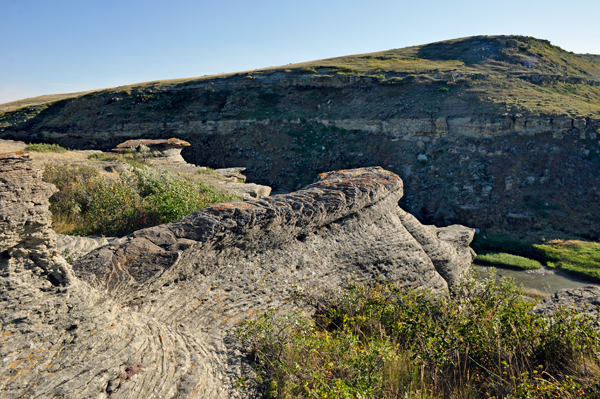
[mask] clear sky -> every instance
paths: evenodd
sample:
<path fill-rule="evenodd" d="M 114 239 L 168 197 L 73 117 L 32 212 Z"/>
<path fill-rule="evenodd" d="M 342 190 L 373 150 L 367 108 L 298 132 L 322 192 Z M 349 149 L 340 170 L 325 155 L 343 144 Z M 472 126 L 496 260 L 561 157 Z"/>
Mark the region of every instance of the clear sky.
<path fill-rule="evenodd" d="M 224 72 L 232 72 L 360 53 L 379 51 L 474 35 L 518 34 L 547 39 L 569 51 L 600 54 L 600 0 L 509 0 L 499 1 L 477 0 L 394 0 L 304 0 L 300 1 L 280 0 L 39 0 L 0 0 L 0 103 L 38 95 L 82 91 L 154 80 L 191 77 Z"/>

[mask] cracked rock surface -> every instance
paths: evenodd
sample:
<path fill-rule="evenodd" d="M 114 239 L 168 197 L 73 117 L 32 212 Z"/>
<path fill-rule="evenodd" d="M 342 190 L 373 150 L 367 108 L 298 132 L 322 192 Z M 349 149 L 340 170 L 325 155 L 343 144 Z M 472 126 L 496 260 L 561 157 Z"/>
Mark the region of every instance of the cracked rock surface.
<path fill-rule="evenodd" d="M 294 299 L 299 291 L 325 296 L 334 295 L 350 281 L 393 281 L 405 288 L 442 291 L 453 285 L 472 260 L 468 245 L 474 233 L 461 225 L 443 229 L 423 225 L 396 205 L 404 190 L 399 176 L 377 167 L 331 172 L 320 175 L 320 180 L 296 192 L 250 201 L 219 204 L 204 209 L 175 222 L 139 231 L 93 250 L 69 265 L 57 252 L 47 207 L 53 188 L 41 182 L 41 172 L 30 168 L 27 158 L 0 162 L 2 180 L 16 172 L 29 176 L 31 191 L 45 192 L 36 203 L 14 193 L 22 189 L 13 181 L 0 186 L 1 269 L 0 288 L 0 397 L 131 398 L 214 398 L 249 397 L 250 393 L 237 390 L 234 377 L 243 372 L 244 358 L 232 333 L 240 321 L 266 308 L 292 310 L 302 306 Z M 7 227 L 5 209 L 14 209 L 19 200 L 28 204 L 23 214 L 45 222 L 36 229 L 25 229 L 16 225 Z"/>

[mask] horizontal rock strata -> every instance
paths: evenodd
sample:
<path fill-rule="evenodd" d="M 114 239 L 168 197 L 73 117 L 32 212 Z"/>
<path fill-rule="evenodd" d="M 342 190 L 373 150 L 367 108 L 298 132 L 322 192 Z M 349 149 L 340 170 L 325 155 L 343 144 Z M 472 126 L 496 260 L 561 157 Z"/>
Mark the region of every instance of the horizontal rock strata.
<path fill-rule="evenodd" d="M 52 251 L 57 250 L 50 241 L 43 245 L 69 278 L 49 278 L 49 267 L 10 268 L 22 258 L 11 250 L 29 240 L 29 233 L 23 233 L 3 246 L 11 252 L 2 258 L 0 355 L 0 391 L 4 397 L 156 398 L 226 398 L 243 396 L 233 384 L 243 359 L 231 334 L 238 322 L 266 308 L 297 309 L 300 304 L 293 299 L 303 292 L 325 296 L 334 295 L 348 282 L 384 280 L 394 282 L 407 289 L 441 291 L 453 284 L 472 261 L 468 246 L 473 232 L 461 226 L 443 229 L 422 225 L 396 205 L 403 192 L 402 180 L 393 173 L 374 167 L 321 174 L 319 181 L 293 193 L 244 202 L 213 205 L 173 223 L 142 230 L 109 243 L 76 260 L 72 267 Z"/>

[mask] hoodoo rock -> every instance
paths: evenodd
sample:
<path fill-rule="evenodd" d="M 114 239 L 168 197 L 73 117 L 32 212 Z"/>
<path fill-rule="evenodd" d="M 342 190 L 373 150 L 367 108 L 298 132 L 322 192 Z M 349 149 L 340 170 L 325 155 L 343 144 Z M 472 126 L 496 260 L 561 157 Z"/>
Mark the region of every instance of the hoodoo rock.
<path fill-rule="evenodd" d="M 40 171 L 34 170 L 25 158 L 0 158 L 3 184 L 0 188 L 2 222 L 23 207 L 24 216 L 35 207 L 39 220 L 46 220 L 37 232 L 21 226 L 32 224 L 3 225 L 0 288 L 0 397 L 131 398 L 224 398 L 244 396 L 235 386 L 243 358 L 232 332 L 242 320 L 263 309 L 295 310 L 302 305 L 294 299 L 299 292 L 328 296 L 337 294 L 341 287 L 353 281 L 389 280 L 406 289 L 441 291 L 453 285 L 472 260 L 469 245 L 472 230 L 458 225 L 446 230 L 423 225 L 396 205 L 404 190 L 400 177 L 377 167 L 324 173 L 318 181 L 299 191 L 252 201 L 224 203 L 208 207 L 176 222 L 142 230 L 113 241 L 76 260 L 72 266 L 55 252 L 47 207 L 52 187 L 42 182 Z M 27 196 L 22 186 L 6 183 L 13 174 L 29 188 Z M 47 239 L 37 240 L 41 230 Z"/>
<path fill-rule="evenodd" d="M 162 157 L 164 157 L 166 161 L 180 163 L 185 163 L 185 161 L 181 155 L 181 150 L 191 144 L 186 141 L 174 138 L 168 139 L 136 139 L 128 140 L 116 146 L 112 151 L 115 152 L 125 152 L 133 149 L 137 149 L 143 145 L 147 147 L 152 151 L 156 151 L 160 152 Z"/>

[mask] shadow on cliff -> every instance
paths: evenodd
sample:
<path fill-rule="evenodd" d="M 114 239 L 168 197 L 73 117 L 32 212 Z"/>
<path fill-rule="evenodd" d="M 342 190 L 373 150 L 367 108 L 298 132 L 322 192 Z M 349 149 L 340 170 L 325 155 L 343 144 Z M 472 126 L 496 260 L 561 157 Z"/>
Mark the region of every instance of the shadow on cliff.
<path fill-rule="evenodd" d="M 421 47 L 417 54 L 419 58 L 431 60 L 458 60 L 463 62 L 468 65 L 472 64 L 476 64 L 489 59 L 503 61 L 508 59 L 502 51 L 502 46 L 497 40 L 479 36 L 468 38 L 429 44 Z"/>

